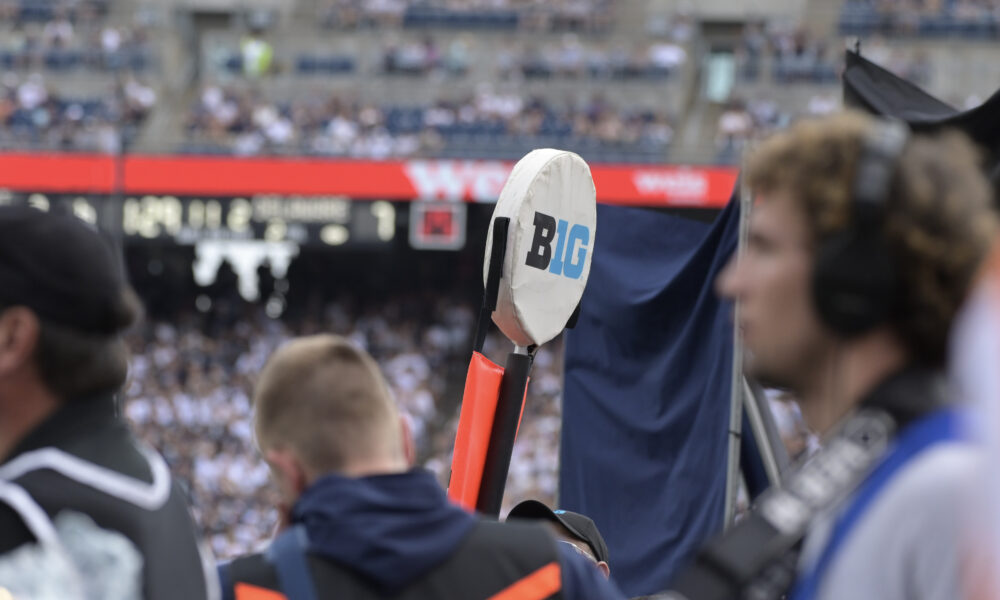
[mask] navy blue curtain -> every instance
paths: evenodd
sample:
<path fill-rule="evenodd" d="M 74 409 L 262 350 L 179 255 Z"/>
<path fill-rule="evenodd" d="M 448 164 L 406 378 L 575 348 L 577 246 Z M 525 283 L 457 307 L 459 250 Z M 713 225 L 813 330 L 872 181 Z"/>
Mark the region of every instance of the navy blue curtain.
<path fill-rule="evenodd" d="M 733 199 L 712 224 L 648 210 L 600 205 L 592 267 L 577 327 L 567 333 L 560 477 L 560 507 L 593 517 L 609 546 L 612 576 L 627 595 L 634 596 L 660 591 L 706 538 L 719 531 L 723 522 L 732 352 L 731 303 L 720 301 L 714 291 L 714 280 L 738 245 L 739 203 Z"/>

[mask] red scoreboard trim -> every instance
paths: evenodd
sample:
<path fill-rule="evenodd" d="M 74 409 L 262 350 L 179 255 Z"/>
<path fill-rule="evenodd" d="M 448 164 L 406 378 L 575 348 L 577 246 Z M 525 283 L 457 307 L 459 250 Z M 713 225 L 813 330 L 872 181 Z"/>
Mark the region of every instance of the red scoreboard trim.
<path fill-rule="evenodd" d="M 236 196 L 262 194 L 299 195 L 342 195 L 357 199 L 380 199 L 403 200 L 424 199 L 494 203 L 514 164 L 500 161 L 460 160 L 358 161 L 327 159 L 130 155 L 119 158 L 106 155 L 39 153 L 0 153 L 0 188 L 15 191 L 61 193 L 104 193 Z M 598 202 L 620 205 L 719 208 L 727 204 L 737 177 L 737 169 L 721 167 L 592 164 Z"/>
<path fill-rule="evenodd" d="M 0 155 L 0 188 L 18 191 L 70 193 L 109 192 L 113 189 L 115 178 L 115 164 L 111 158 L 101 155 L 67 154 L 35 154 L 5 153 Z"/>

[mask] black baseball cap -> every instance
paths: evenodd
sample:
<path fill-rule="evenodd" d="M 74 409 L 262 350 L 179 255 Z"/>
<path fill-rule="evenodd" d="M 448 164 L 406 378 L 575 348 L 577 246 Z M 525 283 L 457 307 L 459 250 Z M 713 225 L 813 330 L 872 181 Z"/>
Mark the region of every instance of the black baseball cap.
<path fill-rule="evenodd" d="M 40 318 L 75 330 L 98 335 L 111 335 L 128 328 L 134 315 L 125 305 L 128 286 L 124 279 L 121 266 L 109 243 L 91 226 L 72 215 L 44 211 L 28 206 L 0 206 L 0 306 L 25 306 L 35 312 Z"/>
<path fill-rule="evenodd" d="M 597 560 L 605 562 L 609 562 L 608 549 L 605 542 L 593 520 L 584 515 L 569 511 L 551 509 L 542 502 L 535 500 L 526 500 L 514 506 L 508 514 L 507 519 L 547 520 L 561 524 L 577 538 L 588 544 Z"/>

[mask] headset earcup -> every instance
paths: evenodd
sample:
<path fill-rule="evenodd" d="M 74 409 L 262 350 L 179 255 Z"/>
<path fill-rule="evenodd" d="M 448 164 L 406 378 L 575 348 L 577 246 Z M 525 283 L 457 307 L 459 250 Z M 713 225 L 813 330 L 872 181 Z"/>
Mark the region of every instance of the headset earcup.
<path fill-rule="evenodd" d="M 868 331 L 886 320 L 891 306 L 895 287 L 894 273 L 888 251 L 880 236 L 856 230 L 849 230 L 826 240 L 817 251 L 813 275 L 813 292 L 814 304 L 821 320 L 830 330 L 844 337 L 852 337 Z"/>

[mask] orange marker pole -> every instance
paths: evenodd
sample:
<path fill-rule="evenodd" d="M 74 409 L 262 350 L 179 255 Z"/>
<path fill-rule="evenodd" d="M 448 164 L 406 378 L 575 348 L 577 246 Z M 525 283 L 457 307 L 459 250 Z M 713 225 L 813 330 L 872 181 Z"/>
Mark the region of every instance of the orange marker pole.
<path fill-rule="evenodd" d="M 478 352 L 474 352 L 468 371 L 453 456 L 448 495 L 451 500 L 471 511 L 476 509 L 489 444 L 504 372 L 503 368 L 497 365 Z"/>
<path fill-rule="evenodd" d="M 508 355 L 500 388 L 482 472 L 482 478 L 476 505 L 478 512 L 497 518 L 500 513 L 510 462 L 524 404 L 529 375 L 532 364 L 532 356 L 524 348 L 520 348 Z"/>

